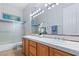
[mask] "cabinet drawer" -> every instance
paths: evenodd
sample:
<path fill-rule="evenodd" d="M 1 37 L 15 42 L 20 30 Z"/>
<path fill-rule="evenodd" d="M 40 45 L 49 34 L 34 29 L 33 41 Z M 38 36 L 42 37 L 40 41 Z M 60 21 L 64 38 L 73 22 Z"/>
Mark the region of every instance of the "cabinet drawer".
<path fill-rule="evenodd" d="M 32 41 L 29 41 L 29 45 L 32 46 L 36 48 L 36 42 Z"/>
<path fill-rule="evenodd" d="M 36 48 L 35 48 L 31 46 L 29 48 L 29 55 L 36 56 Z"/>

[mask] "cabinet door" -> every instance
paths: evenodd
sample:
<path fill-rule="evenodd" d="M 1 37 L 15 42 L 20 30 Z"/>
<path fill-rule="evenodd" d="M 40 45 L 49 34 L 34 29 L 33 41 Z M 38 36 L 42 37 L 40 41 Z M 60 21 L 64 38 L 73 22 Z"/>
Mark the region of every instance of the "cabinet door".
<path fill-rule="evenodd" d="M 28 43 L 29 41 L 24 38 L 22 40 L 22 50 L 25 55 L 28 55 L 29 51 L 28 53 Z"/>
<path fill-rule="evenodd" d="M 49 51 L 50 55 L 49 53 L 50 56 L 54 56 L 54 52 L 53 48 L 50 48 Z"/>
<path fill-rule="evenodd" d="M 74 56 L 72 54 L 62 51 L 58 49 L 52 48 L 50 48 L 50 56 Z"/>
<path fill-rule="evenodd" d="M 30 40 L 29 43 L 29 55 L 32 56 L 36 56 L 36 42 Z"/>
<path fill-rule="evenodd" d="M 36 48 L 36 42 L 30 40 L 29 42 L 29 46 L 32 46 Z"/>
<path fill-rule="evenodd" d="M 32 56 L 36 56 L 36 48 L 32 46 L 30 46 L 29 49 L 29 55 Z"/>
<path fill-rule="evenodd" d="M 66 52 L 56 49 L 54 49 L 54 56 L 74 56 L 71 54 Z"/>
<path fill-rule="evenodd" d="M 49 54 L 48 50 L 49 50 L 48 46 L 46 46 L 42 44 L 37 43 L 37 56 L 48 56 Z"/>
<path fill-rule="evenodd" d="M 23 38 L 22 41 L 22 51 L 25 55 L 25 38 Z"/>
<path fill-rule="evenodd" d="M 25 47 L 24 45 L 25 48 L 25 52 L 24 50 L 25 54 L 26 55 L 28 56 L 29 54 L 29 47 L 28 43 L 29 45 L 29 40 L 26 39 L 25 42 Z"/>

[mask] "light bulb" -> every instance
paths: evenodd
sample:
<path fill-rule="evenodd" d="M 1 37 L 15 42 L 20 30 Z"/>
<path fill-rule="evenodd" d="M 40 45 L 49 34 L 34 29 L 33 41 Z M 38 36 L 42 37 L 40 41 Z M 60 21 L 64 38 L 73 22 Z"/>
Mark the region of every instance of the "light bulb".
<path fill-rule="evenodd" d="M 40 11 L 39 16 L 41 13 Z"/>
<path fill-rule="evenodd" d="M 43 9 L 41 13 L 44 13 L 44 11 Z"/>
<path fill-rule="evenodd" d="M 34 18 L 38 15 L 34 15 L 33 18 Z"/>
<path fill-rule="evenodd" d="M 56 5 L 59 5 L 59 3 L 56 3 Z"/>
<path fill-rule="evenodd" d="M 51 9 L 51 7 L 48 7 L 48 9 Z"/>
<path fill-rule="evenodd" d="M 36 11 L 32 13 L 32 16 L 37 13 L 36 12 Z"/>
<path fill-rule="evenodd" d="M 37 10 L 40 11 L 42 9 L 40 8 Z"/>
<path fill-rule="evenodd" d="M 54 5 L 51 6 L 54 7 Z"/>
<path fill-rule="evenodd" d="M 46 7 L 49 5 L 46 3 L 45 6 Z"/>
<path fill-rule="evenodd" d="M 39 13 L 38 13 L 37 16 L 41 14 Z"/>

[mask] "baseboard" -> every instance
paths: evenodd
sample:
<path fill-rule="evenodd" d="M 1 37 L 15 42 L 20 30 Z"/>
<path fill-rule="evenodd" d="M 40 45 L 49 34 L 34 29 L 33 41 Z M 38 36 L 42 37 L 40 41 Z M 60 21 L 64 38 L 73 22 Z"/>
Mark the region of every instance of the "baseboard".
<path fill-rule="evenodd" d="M 21 45 L 21 42 L 16 42 L 18 43 L 12 43 L 1 45 L 0 46 L 0 51 L 2 51 L 14 48 L 19 45 Z"/>

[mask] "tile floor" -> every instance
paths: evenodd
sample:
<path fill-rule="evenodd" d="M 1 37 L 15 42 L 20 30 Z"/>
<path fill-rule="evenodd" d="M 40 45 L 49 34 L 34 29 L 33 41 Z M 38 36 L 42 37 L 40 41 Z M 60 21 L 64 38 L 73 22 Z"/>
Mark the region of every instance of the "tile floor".
<path fill-rule="evenodd" d="M 0 56 L 24 56 L 22 53 L 22 49 L 20 48 L 21 49 L 12 48 L 14 49 L 5 50 L 7 51 L 2 51 L 0 52 Z"/>

